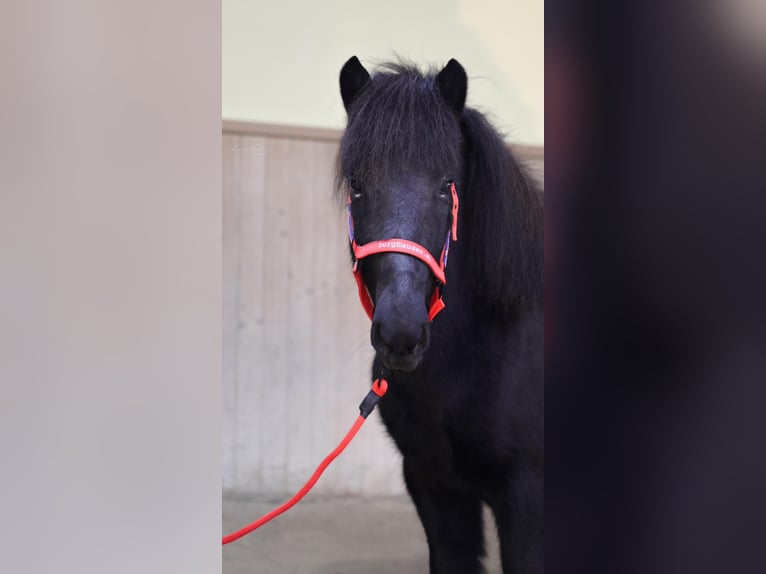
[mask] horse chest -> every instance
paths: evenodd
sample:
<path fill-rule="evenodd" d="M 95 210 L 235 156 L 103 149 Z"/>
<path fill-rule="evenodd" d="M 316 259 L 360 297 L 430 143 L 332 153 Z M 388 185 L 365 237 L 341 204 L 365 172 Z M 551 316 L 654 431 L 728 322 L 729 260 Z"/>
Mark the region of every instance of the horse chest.
<path fill-rule="evenodd" d="M 418 467 L 422 475 L 427 476 L 431 482 L 458 484 L 470 488 L 482 490 L 494 487 L 489 483 L 497 476 L 503 474 L 501 470 L 506 464 L 503 455 L 503 447 L 486 416 L 488 412 L 473 402 L 443 395 L 401 393 L 380 405 L 383 421 L 402 454 Z"/>

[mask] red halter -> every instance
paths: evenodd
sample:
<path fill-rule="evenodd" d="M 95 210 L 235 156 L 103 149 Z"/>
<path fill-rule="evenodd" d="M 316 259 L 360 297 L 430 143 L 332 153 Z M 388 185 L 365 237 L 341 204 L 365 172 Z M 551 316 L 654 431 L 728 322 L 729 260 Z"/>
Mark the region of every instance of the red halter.
<path fill-rule="evenodd" d="M 361 271 L 358 264 L 359 260 L 374 254 L 389 252 L 409 255 L 418 259 L 427 265 L 435 277 L 437 284 L 430 301 L 428 314 L 429 322 L 446 306 L 441 297 L 441 288 L 446 282 L 445 270 L 449 252 L 450 238 L 457 242 L 457 228 L 459 203 L 454 181 L 451 185 L 452 208 L 451 213 L 451 228 L 447 235 L 438 264 L 427 248 L 417 243 L 406 239 L 394 238 L 373 241 L 363 245 L 357 245 L 354 236 L 354 230 L 350 198 L 347 206 L 349 234 L 349 238 L 354 256 L 353 272 L 357 283 L 359 296 L 362 305 L 368 316 L 372 320 L 374 312 L 374 304 L 362 277 Z"/>

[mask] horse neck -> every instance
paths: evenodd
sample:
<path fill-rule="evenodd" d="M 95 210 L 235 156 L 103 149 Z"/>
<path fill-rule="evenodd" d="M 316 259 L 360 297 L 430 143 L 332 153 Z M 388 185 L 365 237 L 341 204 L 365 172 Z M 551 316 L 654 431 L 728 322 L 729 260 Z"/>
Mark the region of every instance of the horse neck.
<path fill-rule="evenodd" d="M 514 273 L 513 269 L 497 268 L 493 269 L 496 276 L 507 276 L 506 291 L 500 294 L 496 291 L 488 292 L 487 288 L 490 278 L 484 275 L 489 270 L 486 265 L 476 265 L 474 249 L 478 241 L 473 241 L 470 247 L 468 239 L 472 230 L 467 222 L 461 231 L 466 240 L 453 244 L 450 251 L 447 275 L 449 289 L 445 298 L 445 304 L 460 308 L 460 314 L 465 321 L 473 317 L 488 317 L 493 321 L 510 322 L 525 314 L 539 312 L 543 304 L 542 277 L 527 277 L 531 281 L 540 282 L 539 288 L 531 290 L 540 293 L 527 294 L 524 298 L 520 298 L 513 304 L 508 303 L 509 295 L 513 296 L 513 284 L 510 279 Z M 493 248 L 491 241 L 480 241 L 489 249 Z"/>

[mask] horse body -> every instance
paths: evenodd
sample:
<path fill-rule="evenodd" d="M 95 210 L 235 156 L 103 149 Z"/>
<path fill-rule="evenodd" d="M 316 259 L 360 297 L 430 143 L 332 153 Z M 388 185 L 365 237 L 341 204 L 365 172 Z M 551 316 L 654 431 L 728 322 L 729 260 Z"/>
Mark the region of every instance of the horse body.
<path fill-rule="evenodd" d="M 454 319 L 445 312 L 432 327 L 431 344 L 420 366 L 411 373 L 388 372 L 389 391 L 379 408 L 384 424 L 403 456 L 406 483 L 427 533 L 430 551 L 432 573 L 480 572 L 479 558 L 483 554 L 481 504 L 486 503 L 495 515 L 505 573 L 542 571 L 543 473 L 542 317 L 532 314 L 511 325 L 460 316 Z M 376 360 L 372 372 L 380 374 L 382 366 Z"/>
<path fill-rule="evenodd" d="M 453 60 L 438 74 L 423 75 L 411 67 L 395 65 L 371 78 L 355 57 L 341 71 L 341 91 L 350 117 L 339 155 L 339 187 L 351 194 L 355 232 L 360 243 L 392 237 L 411 239 L 438 255 L 449 221 L 449 202 L 443 184 L 455 182 L 460 197 L 459 240 L 451 245 L 442 294 L 448 307 L 429 324 L 425 311 L 436 282 L 425 264 L 400 253 L 382 253 L 358 262 L 366 285 L 375 304 L 371 337 L 376 353 L 372 376 L 386 375 L 390 389 L 378 406 L 384 423 L 402 455 L 404 478 L 428 539 L 431 574 L 478 574 L 484 551 L 482 505 L 487 504 L 496 519 L 504 574 L 543 571 L 543 334 L 542 209 L 534 185 L 481 114 L 464 106 L 467 79 L 461 66 Z"/>

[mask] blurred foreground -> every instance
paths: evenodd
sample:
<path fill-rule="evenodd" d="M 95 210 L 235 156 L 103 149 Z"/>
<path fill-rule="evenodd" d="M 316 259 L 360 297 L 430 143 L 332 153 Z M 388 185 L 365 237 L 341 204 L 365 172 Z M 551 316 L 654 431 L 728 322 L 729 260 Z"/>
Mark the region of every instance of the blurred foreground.
<path fill-rule="evenodd" d="M 765 572 L 762 543 L 766 534 L 766 386 L 766 276 L 764 272 L 766 196 L 766 125 L 762 103 L 766 101 L 766 17 L 756 3 L 554 2 L 546 3 L 546 437 L 547 566 L 550 572 Z"/>

